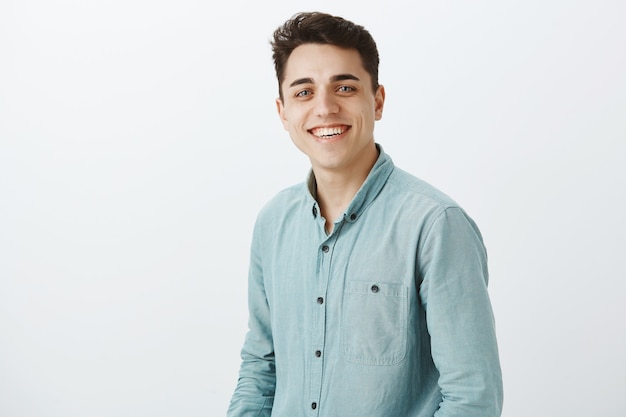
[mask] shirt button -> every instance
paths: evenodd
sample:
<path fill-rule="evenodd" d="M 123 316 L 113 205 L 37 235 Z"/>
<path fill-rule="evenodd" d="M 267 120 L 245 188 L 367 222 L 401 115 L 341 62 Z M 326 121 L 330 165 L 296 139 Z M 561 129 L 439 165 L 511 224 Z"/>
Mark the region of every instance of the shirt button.
<path fill-rule="evenodd" d="M 376 285 L 372 285 L 371 290 L 373 293 L 377 293 L 379 291 L 379 287 Z"/>
<path fill-rule="evenodd" d="M 316 350 L 318 351 L 315 351 L 315 355 L 317 358 L 321 357 L 321 353 L 322 354 L 320 350 Z"/>
<path fill-rule="evenodd" d="M 312 210 L 313 217 L 316 218 L 317 216 L 317 209 L 315 205 L 313 205 Z"/>
<path fill-rule="evenodd" d="M 322 297 L 318 297 L 317 299 L 317 303 L 321 305 L 322 304 L 324 303 L 324 299 Z"/>
<path fill-rule="evenodd" d="M 350 218 L 351 220 L 355 220 L 357 216 L 355 215 L 357 214 L 352 213 L 354 214 L 351 214 Z"/>
<path fill-rule="evenodd" d="M 329 247 L 326 245 L 325 244 L 322 248 L 322 251 L 326 253 L 329 251 Z"/>
<path fill-rule="evenodd" d="M 317 407 L 317 404 L 318 403 L 314 402 L 311 404 L 311 407 L 314 411 Z"/>

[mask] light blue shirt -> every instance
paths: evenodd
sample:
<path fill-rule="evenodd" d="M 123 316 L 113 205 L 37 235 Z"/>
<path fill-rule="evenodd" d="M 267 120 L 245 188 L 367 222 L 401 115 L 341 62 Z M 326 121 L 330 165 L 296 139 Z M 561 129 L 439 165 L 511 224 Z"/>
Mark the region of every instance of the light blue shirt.
<path fill-rule="evenodd" d="M 379 146 L 380 155 L 366 180 L 341 217 L 335 221 L 332 233 L 327 235 L 315 196 L 315 180 L 312 172 L 308 182 L 286 189 L 269 202 L 259 214 L 253 236 L 249 277 L 249 330 L 243 347 L 240 377 L 228 411 L 228 417 L 434 417 L 500 417 L 502 404 L 502 384 L 493 316 L 487 289 L 488 274 L 486 253 L 479 230 L 465 212 L 447 196 L 426 183 L 396 167 Z"/>

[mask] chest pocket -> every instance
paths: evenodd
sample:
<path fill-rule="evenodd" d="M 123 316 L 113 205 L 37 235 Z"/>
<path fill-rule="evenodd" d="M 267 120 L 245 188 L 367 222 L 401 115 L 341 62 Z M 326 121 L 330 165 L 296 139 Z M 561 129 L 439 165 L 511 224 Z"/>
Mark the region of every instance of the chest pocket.
<path fill-rule="evenodd" d="M 374 365 L 393 365 L 403 360 L 406 354 L 407 346 L 407 329 L 408 289 L 405 285 L 370 281 L 347 281 L 344 293 L 344 301 L 342 315 L 342 347 L 345 359 L 351 362 Z"/>

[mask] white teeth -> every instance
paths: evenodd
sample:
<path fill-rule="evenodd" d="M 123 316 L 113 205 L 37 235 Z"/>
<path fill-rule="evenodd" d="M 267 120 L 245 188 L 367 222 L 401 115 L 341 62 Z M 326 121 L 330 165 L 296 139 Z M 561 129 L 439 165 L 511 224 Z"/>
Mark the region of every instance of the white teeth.
<path fill-rule="evenodd" d="M 312 132 L 315 136 L 322 137 L 329 137 L 342 134 L 344 132 L 344 128 L 342 127 L 332 127 L 330 128 L 317 128 L 312 130 Z"/>

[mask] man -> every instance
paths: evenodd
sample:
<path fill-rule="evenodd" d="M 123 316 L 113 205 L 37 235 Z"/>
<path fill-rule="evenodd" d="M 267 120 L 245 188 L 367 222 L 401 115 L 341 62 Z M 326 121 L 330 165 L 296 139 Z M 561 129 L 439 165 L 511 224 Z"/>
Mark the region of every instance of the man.
<path fill-rule="evenodd" d="M 314 416 L 335 417 L 488 417 L 501 415 L 502 385 L 492 311 L 487 291 L 487 259 L 481 236 L 475 224 L 454 201 L 429 185 L 396 167 L 373 138 L 374 123 L 382 117 L 386 91 L 378 82 L 378 54 L 374 40 L 364 28 L 343 19 L 320 13 L 301 13 L 276 30 L 272 44 L 279 89 L 278 114 L 295 145 L 309 157 L 312 167 L 308 181 L 279 193 L 259 214 L 253 235 L 249 279 L 249 330 L 244 343 L 239 381 L 228 411 L 228 417 L 261 416 L 286 417 Z"/>

